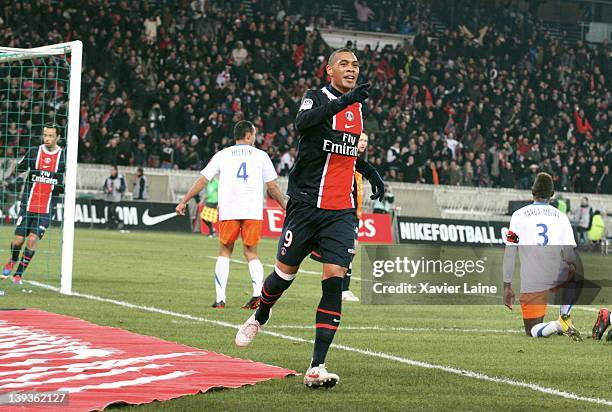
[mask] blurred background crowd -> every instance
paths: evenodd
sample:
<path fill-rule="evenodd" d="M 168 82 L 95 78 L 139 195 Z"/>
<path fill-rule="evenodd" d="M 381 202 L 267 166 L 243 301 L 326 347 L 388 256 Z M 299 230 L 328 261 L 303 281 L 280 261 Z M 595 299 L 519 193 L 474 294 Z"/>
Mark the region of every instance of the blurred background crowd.
<path fill-rule="evenodd" d="M 537 17 L 538 0 L 529 10 L 519 11 L 513 4 L 460 0 L 352 1 L 343 4 L 359 30 L 414 35 L 413 43 L 395 47 L 368 44 L 357 52 L 361 65 L 361 81 L 371 81 L 370 114 L 364 126 L 371 139 L 366 156 L 389 181 L 529 189 L 536 173 L 544 170 L 555 177 L 558 190 L 612 194 L 612 183 L 609 173 L 612 162 L 611 49 L 608 43 L 592 45 L 554 34 Z M 241 118 L 253 121 L 259 127 L 257 146 L 269 153 L 280 174 L 286 174 L 294 163 L 297 137 L 293 122 L 303 92 L 326 85 L 325 63 L 331 51 L 318 30 L 347 26 L 347 19 L 330 9 L 325 1 L 262 0 L 247 2 L 226 0 L 176 1 L 65 1 L 61 3 L 38 1 L 12 1 L 1 9 L 0 44 L 12 47 L 30 47 L 79 39 L 84 42 L 79 162 L 200 170 L 217 150 L 232 144 L 232 125 Z M 20 111 L 7 97 L 25 86 L 13 82 L 8 90 L 0 90 L 6 103 L 1 150 L 17 155 L 28 126 L 17 117 Z M 44 103 L 33 99 L 27 105 L 36 113 L 45 113 Z M 443 28 L 432 25 L 433 17 Z"/>

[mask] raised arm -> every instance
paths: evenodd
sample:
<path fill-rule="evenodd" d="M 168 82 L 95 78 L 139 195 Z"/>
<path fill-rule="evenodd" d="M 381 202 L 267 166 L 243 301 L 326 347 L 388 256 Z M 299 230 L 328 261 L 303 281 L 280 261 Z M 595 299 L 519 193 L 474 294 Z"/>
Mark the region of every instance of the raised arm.
<path fill-rule="evenodd" d="M 348 106 L 356 102 L 362 102 L 366 100 L 369 95 L 368 91 L 370 84 L 366 83 L 357 86 L 352 90 L 336 99 L 330 101 L 320 105 L 316 102 L 317 100 L 314 95 L 314 91 L 310 90 L 306 92 L 302 100 L 300 108 L 296 117 L 295 123 L 296 129 L 300 132 L 319 124 Z"/>

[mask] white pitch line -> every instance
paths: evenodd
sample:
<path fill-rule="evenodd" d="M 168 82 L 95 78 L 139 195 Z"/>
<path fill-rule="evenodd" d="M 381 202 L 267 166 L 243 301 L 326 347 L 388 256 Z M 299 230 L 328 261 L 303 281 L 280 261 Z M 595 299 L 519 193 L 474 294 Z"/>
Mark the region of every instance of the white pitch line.
<path fill-rule="evenodd" d="M 302 273 L 316 275 L 321 275 L 321 271 L 312 271 L 301 269 L 299 269 L 298 273 Z M 241 260 L 232 258 L 230 261 L 236 263 L 241 264 L 248 265 L 248 262 Z M 265 267 L 274 268 L 275 266 L 276 265 L 270 264 L 261 264 Z M 359 277 L 355 276 L 350 276 L 354 280 L 360 281 L 363 280 Z M 209 256 L 211 255 L 205 257 L 215 260 L 217 259 L 217 256 Z"/>
<path fill-rule="evenodd" d="M 509 385 L 528 389 L 538 392 L 568 399 L 608 406 L 612 406 L 612 400 L 582 396 L 569 392 L 503 377 L 490 376 L 479 372 L 423 362 L 379 352 L 336 344 L 330 345 L 337 349 L 369 356 L 427 369 L 438 370 L 452 374 L 484 381 Z M 79 297 L 95 301 L 109 303 L 124 307 L 181 318 L 222 326 L 234 329 L 238 329 L 240 325 L 232 324 L 228 322 L 219 321 L 147 306 L 143 306 L 97 296 L 73 292 L 72 296 Z M 311 344 L 315 341 L 273 332 L 263 329 L 260 333 L 291 341 Z M 34 281 L 26 281 L 33 285 L 57 292 L 59 292 L 59 288 L 46 284 Z"/>
<path fill-rule="evenodd" d="M 470 333 L 495 333 L 499 334 L 514 333 L 523 333 L 525 332 L 517 329 L 488 329 L 466 328 L 447 328 L 443 327 L 439 328 L 400 327 L 361 326 L 342 326 L 340 330 L 367 331 L 375 331 L 390 332 L 394 331 L 401 332 L 447 332 Z M 304 329 L 302 330 L 314 329 L 314 326 L 302 325 L 271 325 L 266 328 L 281 329 Z"/>
<path fill-rule="evenodd" d="M 574 306 L 573 305 L 572 310 L 579 310 L 591 312 L 599 312 L 599 309 L 589 307 L 579 306 Z M 553 307 L 560 307 L 560 305 L 550 305 Z"/>
<path fill-rule="evenodd" d="M 491 333 L 496 334 L 519 333 L 524 333 L 524 331 L 517 329 L 489 329 L 467 328 L 452 328 L 448 327 L 432 328 L 408 327 L 392 327 L 370 326 L 348 326 L 344 325 L 340 328 L 344 331 L 370 331 L 393 332 L 440 332 L 463 333 Z M 268 325 L 265 329 L 282 329 L 305 330 L 313 330 L 315 329 L 314 325 Z M 199 323 L 195 321 L 183 322 L 186 323 Z M 171 321 L 174 323 L 179 323 L 179 321 Z"/>

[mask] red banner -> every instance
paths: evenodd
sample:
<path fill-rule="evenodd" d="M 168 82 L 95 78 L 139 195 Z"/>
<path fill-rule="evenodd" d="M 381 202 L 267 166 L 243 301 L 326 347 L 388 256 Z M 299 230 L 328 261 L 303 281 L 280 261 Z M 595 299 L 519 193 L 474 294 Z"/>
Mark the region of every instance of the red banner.
<path fill-rule="evenodd" d="M 157 400 L 162 401 L 207 391 L 212 388 L 235 388 L 275 378 L 281 378 L 296 372 L 290 370 L 224 355 L 114 328 L 95 325 L 79 319 L 50 313 L 35 309 L 0 311 L 0 335 L 4 346 L 0 353 L 0 392 L 6 397 L 9 392 L 42 392 L 58 391 L 62 394 L 39 398 L 47 407 L 37 405 L 38 400 L 24 406 L 17 403 L 0 407 L 4 411 L 49 410 L 74 411 L 100 410 L 114 403 L 143 404 Z"/>
<path fill-rule="evenodd" d="M 359 242 L 386 244 L 393 244 L 391 215 L 386 214 L 363 214 L 359 223 L 359 227 L 358 238 Z M 271 201 L 264 207 L 263 214 L 262 237 L 271 238 L 278 238 L 281 234 L 284 221 L 285 213 L 283 209 L 278 206 L 274 207 Z M 201 222 L 201 234 L 208 235 L 208 228 Z M 216 222 L 213 229 L 218 230 Z M 198 217 L 201 211 L 201 206 L 198 210 Z"/>
<path fill-rule="evenodd" d="M 393 243 L 391 215 L 386 214 L 363 214 L 359 223 L 359 227 L 358 238 L 359 242 L 389 244 Z M 283 210 L 279 208 L 264 208 L 264 219 L 262 233 L 262 237 L 278 238 L 281 233 L 285 215 Z"/>
<path fill-rule="evenodd" d="M 362 214 L 359 225 L 358 238 L 359 242 L 372 243 L 389 244 L 393 244 L 392 226 L 391 215 L 387 214 Z"/>

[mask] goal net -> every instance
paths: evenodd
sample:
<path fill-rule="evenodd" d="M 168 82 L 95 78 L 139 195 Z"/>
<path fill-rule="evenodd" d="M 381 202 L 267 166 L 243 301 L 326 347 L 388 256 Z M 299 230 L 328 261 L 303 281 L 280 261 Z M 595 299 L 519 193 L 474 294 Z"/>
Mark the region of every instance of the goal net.
<path fill-rule="evenodd" d="M 1 179 L 0 210 L 0 259 L 4 280 L 0 288 L 9 293 L 12 283 L 18 283 L 15 274 L 22 274 L 22 282 L 35 281 L 59 286 L 62 293 L 71 294 L 72 266 L 79 119 L 82 42 L 73 42 L 28 49 L 0 47 L 0 173 Z M 59 138 L 56 143 L 52 142 L 55 135 Z"/>

